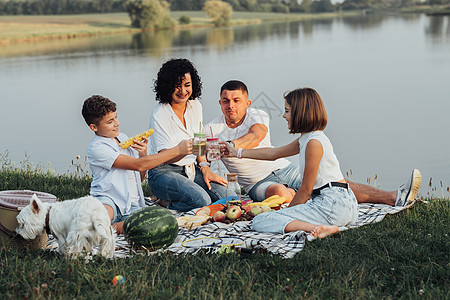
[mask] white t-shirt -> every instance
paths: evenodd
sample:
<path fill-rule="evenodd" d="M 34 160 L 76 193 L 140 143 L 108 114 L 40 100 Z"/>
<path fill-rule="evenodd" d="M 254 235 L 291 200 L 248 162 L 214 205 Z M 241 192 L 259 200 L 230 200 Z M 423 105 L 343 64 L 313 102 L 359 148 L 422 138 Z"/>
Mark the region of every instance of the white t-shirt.
<path fill-rule="evenodd" d="M 258 182 L 266 177 L 273 171 L 287 167 L 290 163 L 289 161 L 283 158 L 272 161 L 248 159 L 226 158 L 221 158 L 224 164 L 230 172 L 238 174 L 238 180 L 240 185 L 244 186 L 247 192 Z M 270 131 L 269 127 L 270 119 L 267 113 L 261 110 L 252 108 L 248 108 L 245 118 L 242 124 L 235 128 L 229 128 L 226 123 L 224 115 L 222 115 L 207 124 L 207 128 L 211 127 L 214 135 L 216 137 L 223 141 L 238 139 L 248 133 L 251 127 L 255 124 L 263 124 L 268 128 L 268 132 L 262 141 L 255 148 L 273 147 L 270 140 Z"/>
<path fill-rule="evenodd" d="M 197 100 L 188 100 L 186 110 L 184 116 L 186 123 L 186 129 L 169 104 L 164 104 L 158 103 L 151 114 L 150 123 L 150 128 L 154 129 L 154 133 L 150 138 L 150 154 L 155 154 L 164 149 L 169 149 L 179 144 L 183 140 L 192 139 L 195 132 L 199 131 L 199 126 L 202 121 L 202 108 L 201 103 Z M 193 155 L 188 155 L 173 164 L 181 166 L 189 165 L 195 162 L 197 156 Z"/>
<path fill-rule="evenodd" d="M 314 189 L 321 187 L 326 184 L 330 182 L 335 182 L 340 181 L 344 179 L 340 169 L 339 162 L 334 152 L 333 147 L 330 141 L 323 131 L 315 131 L 313 132 L 305 133 L 300 136 L 299 141 L 299 146 L 300 150 L 299 157 L 299 169 L 301 174 L 302 180 L 305 166 L 305 152 L 308 142 L 312 139 L 318 140 L 322 144 L 323 150 L 323 155 L 320 162 L 319 167 L 317 178 L 314 185 Z"/>
<path fill-rule="evenodd" d="M 138 152 L 131 148 L 122 150 L 114 139 L 95 135 L 88 148 L 87 155 L 87 159 L 93 175 L 93 179 L 91 185 L 90 194 L 95 197 L 109 197 L 118 207 L 122 215 L 129 214 L 131 203 L 137 200 L 140 207 L 145 207 L 144 198 L 141 183 L 138 179 L 141 175 L 136 171 L 114 168 L 113 165 L 115 161 L 120 154 L 125 154 L 133 157 L 138 158 Z M 119 133 L 118 137 L 119 141 L 124 141 L 129 138 L 123 133 Z M 134 177 L 134 182 L 129 178 Z"/>

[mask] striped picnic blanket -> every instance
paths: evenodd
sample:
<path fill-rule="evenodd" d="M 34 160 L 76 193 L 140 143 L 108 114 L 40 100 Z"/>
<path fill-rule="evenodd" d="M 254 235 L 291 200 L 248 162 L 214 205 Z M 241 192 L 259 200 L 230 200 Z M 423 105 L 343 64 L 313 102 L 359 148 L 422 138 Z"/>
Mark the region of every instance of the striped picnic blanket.
<path fill-rule="evenodd" d="M 182 243 L 191 239 L 223 237 L 233 237 L 245 242 L 238 247 L 249 248 L 255 250 L 263 249 L 273 254 L 278 255 L 284 258 L 291 258 L 303 249 L 307 240 L 314 240 L 303 231 L 292 232 L 284 234 L 262 233 L 254 231 L 252 229 L 250 220 L 231 224 L 215 222 L 190 230 L 180 227 L 178 236 L 173 244 L 166 249 L 155 251 L 155 253 L 163 251 L 170 251 L 177 254 L 197 254 L 203 247 L 187 247 Z M 342 231 L 357 227 L 382 221 L 387 214 L 394 214 L 413 205 L 413 203 L 406 207 L 396 207 L 380 204 L 359 204 L 359 213 L 357 221 L 355 225 L 347 227 L 341 227 L 340 230 Z M 141 252 L 135 252 L 125 240 L 123 235 L 118 235 L 116 241 L 116 250 L 115 254 L 116 258 L 128 257 Z M 50 235 L 47 249 L 56 250 L 58 246 L 57 241 Z M 207 253 L 215 253 L 220 250 L 220 246 L 208 246 L 206 249 Z M 196 210 L 183 213 L 172 212 L 177 216 L 188 215 L 194 215 Z M 149 201 L 146 205 L 158 205 Z M 98 251 L 97 246 L 93 252 L 94 256 Z"/>

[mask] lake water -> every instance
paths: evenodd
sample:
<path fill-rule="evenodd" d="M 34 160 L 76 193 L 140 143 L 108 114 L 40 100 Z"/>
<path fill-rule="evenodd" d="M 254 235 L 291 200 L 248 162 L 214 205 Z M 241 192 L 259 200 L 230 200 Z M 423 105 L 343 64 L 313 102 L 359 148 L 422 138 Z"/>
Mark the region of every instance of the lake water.
<path fill-rule="evenodd" d="M 218 102 L 220 86 L 229 79 L 240 79 L 248 84 L 253 107 L 265 109 L 270 114 L 273 145 L 282 145 L 293 140 L 282 117 L 284 92 L 299 87 L 309 86 L 315 88 L 323 97 L 330 120 L 326 132 L 332 141 L 344 174 L 348 173 L 353 180 L 365 183 L 368 178 L 378 177 L 376 185 L 384 189 L 393 189 L 405 181 L 413 168 L 421 169 L 423 180 L 421 195 L 428 195 L 430 177 L 439 197 L 442 193 L 440 184 L 442 180 L 445 198 L 449 196 L 447 189 L 450 183 L 450 17 L 428 17 L 424 15 L 371 15 L 357 17 L 282 23 L 265 23 L 261 25 L 159 32 L 134 35 L 119 35 L 3 47 L 0 51 L 0 154 L 9 151 L 9 157 L 18 164 L 26 158 L 62 173 L 72 170 L 71 161 L 78 155 L 84 157 L 92 135 L 81 116 L 82 101 L 93 94 L 100 94 L 108 97 L 117 103 L 121 130 L 131 136 L 147 129 L 151 111 L 156 104 L 151 86 L 162 63 L 171 57 L 186 57 L 195 63 L 203 80 L 203 92 L 204 120 L 209 121 L 220 113 Z"/>

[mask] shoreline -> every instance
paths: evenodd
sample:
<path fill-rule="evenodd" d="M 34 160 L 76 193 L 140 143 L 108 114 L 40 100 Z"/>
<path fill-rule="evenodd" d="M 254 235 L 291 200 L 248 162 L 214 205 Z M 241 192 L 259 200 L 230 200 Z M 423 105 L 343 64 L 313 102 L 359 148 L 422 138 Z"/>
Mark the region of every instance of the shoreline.
<path fill-rule="evenodd" d="M 192 24 L 182 25 L 178 24 L 171 28 L 159 29 L 145 29 L 133 28 L 127 23 L 130 23 L 128 15 L 124 13 L 90 14 L 76 15 L 47 15 L 31 16 L 26 15 L 12 16 L 0 16 L 0 29 L 0 45 L 5 46 L 36 43 L 55 40 L 64 40 L 97 36 L 132 33 L 150 32 L 160 30 L 180 30 L 216 27 L 211 23 L 211 19 L 204 16 L 203 12 L 194 11 L 190 12 L 182 11 L 176 11 L 171 13 L 172 18 L 177 24 L 177 19 L 182 15 L 188 15 L 191 19 Z M 264 22 L 277 22 L 294 21 L 318 19 L 326 19 L 338 17 L 360 15 L 358 11 L 350 12 L 338 12 L 330 13 L 308 14 L 293 13 L 289 14 L 234 12 L 234 17 L 228 26 L 243 26 L 260 24 Z"/>

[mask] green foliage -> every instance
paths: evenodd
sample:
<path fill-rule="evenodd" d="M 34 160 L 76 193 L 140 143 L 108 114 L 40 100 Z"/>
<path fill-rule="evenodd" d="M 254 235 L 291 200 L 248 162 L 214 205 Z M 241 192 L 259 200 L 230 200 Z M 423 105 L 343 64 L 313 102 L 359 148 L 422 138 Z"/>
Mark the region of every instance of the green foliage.
<path fill-rule="evenodd" d="M 170 11 L 168 2 L 156 0 L 131 0 L 126 2 L 126 9 L 130 17 L 131 21 L 131 26 L 137 28 L 170 28 L 174 26 L 174 24 L 169 15 Z"/>
<path fill-rule="evenodd" d="M 183 15 L 181 16 L 180 16 L 178 20 L 179 24 L 185 25 L 186 24 L 190 24 L 191 20 L 189 16 Z"/>
<path fill-rule="evenodd" d="M 223 1 L 213 0 L 209 0 L 205 2 L 203 9 L 207 15 L 213 19 L 213 23 L 217 26 L 221 26 L 229 23 L 231 19 L 233 12 L 231 5 Z"/>

